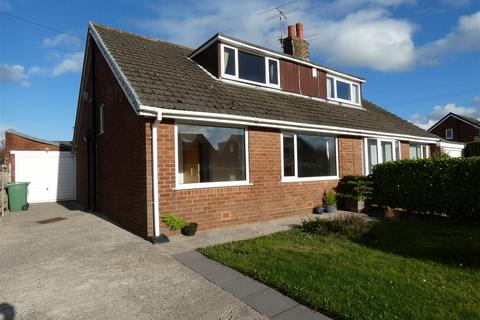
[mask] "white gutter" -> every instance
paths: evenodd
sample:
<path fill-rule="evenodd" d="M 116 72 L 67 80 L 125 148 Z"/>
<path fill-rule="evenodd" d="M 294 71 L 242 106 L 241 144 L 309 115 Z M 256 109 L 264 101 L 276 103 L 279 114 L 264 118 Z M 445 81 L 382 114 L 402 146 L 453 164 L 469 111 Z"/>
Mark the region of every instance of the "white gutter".
<path fill-rule="evenodd" d="M 150 112 L 161 112 L 163 118 L 168 118 L 195 121 L 216 122 L 274 128 L 289 130 L 297 130 L 347 135 L 367 137 L 394 137 L 400 140 L 405 140 L 426 143 L 437 143 L 441 138 L 431 138 L 400 134 L 396 134 L 367 130 L 346 128 L 331 126 L 309 124 L 278 120 L 264 119 L 260 118 L 234 115 L 200 112 L 180 110 L 165 109 L 154 107 L 141 105 L 139 110 Z"/>
<path fill-rule="evenodd" d="M 162 111 L 157 111 L 155 120 L 152 125 L 152 162 L 152 178 L 153 200 L 153 215 L 154 233 L 152 239 L 151 239 L 154 244 L 168 242 L 168 238 L 160 233 L 160 225 L 159 200 L 158 179 L 158 144 L 157 129 L 159 124 L 162 120 Z"/>

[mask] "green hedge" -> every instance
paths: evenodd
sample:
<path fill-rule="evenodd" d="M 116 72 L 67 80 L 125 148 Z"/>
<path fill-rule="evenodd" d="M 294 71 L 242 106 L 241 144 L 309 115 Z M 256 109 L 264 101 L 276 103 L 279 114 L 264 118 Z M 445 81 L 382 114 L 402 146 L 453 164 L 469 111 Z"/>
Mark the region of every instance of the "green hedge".
<path fill-rule="evenodd" d="M 480 142 L 471 142 L 466 144 L 465 152 L 465 156 L 467 157 L 471 157 L 480 156 Z"/>
<path fill-rule="evenodd" d="M 374 192 L 373 193 L 373 202 L 380 205 L 405 209 L 412 212 L 435 213 L 444 213 L 451 217 L 466 218 L 480 218 L 480 157 L 462 158 L 445 158 L 410 160 L 404 160 L 376 165 L 372 175 Z"/>

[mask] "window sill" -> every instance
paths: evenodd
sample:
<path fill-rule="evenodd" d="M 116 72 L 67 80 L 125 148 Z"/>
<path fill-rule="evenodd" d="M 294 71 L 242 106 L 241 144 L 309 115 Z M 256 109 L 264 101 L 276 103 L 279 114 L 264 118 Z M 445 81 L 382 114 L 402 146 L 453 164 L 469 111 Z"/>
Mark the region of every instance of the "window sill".
<path fill-rule="evenodd" d="M 282 183 L 301 182 L 312 182 L 319 181 L 338 180 L 339 178 L 339 176 L 326 176 L 324 177 L 310 177 L 298 178 L 294 177 L 290 178 L 286 177 L 283 177 L 281 181 Z"/>
<path fill-rule="evenodd" d="M 225 182 L 221 182 L 201 183 L 193 183 L 189 184 L 177 185 L 174 189 L 175 191 L 178 190 L 203 189 L 210 188 L 235 187 L 242 186 L 251 186 L 254 184 L 247 181 L 229 181 Z"/>
<path fill-rule="evenodd" d="M 274 89 L 281 89 L 280 84 L 274 85 L 276 84 L 271 84 L 260 82 L 253 81 L 239 78 L 239 77 L 234 76 L 226 74 L 222 74 L 221 78 L 224 79 L 236 82 L 244 83 L 253 85 L 261 87 L 269 88 Z"/>
<path fill-rule="evenodd" d="M 362 105 L 357 103 L 354 103 L 348 100 L 339 99 L 328 97 L 327 100 L 328 102 L 337 104 L 342 106 L 346 106 L 350 107 L 359 108 L 363 109 Z"/>

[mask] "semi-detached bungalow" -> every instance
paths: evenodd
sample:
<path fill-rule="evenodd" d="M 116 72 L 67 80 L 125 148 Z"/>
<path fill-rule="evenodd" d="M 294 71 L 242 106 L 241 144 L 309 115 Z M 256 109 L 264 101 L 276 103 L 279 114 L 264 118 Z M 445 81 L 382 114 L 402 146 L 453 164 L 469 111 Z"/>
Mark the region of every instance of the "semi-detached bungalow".
<path fill-rule="evenodd" d="M 221 34 L 215 35 L 195 50 L 171 43 L 145 37 L 90 23 L 78 103 L 73 143 L 77 164 L 77 199 L 111 218 L 135 234 L 158 241 L 166 230 L 160 219 L 163 214 L 170 213 L 198 223 L 200 229 L 229 226 L 308 212 L 320 201 L 325 190 L 337 185 L 340 176 L 368 174 L 373 165 L 386 161 L 415 157 L 428 157 L 440 139 L 362 98 L 362 90 L 365 80 L 313 62 L 309 58 L 309 44 L 303 37 L 303 25 L 290 26 L 287 38 L 283 40 L 284 53 L 275 51 Z"/>

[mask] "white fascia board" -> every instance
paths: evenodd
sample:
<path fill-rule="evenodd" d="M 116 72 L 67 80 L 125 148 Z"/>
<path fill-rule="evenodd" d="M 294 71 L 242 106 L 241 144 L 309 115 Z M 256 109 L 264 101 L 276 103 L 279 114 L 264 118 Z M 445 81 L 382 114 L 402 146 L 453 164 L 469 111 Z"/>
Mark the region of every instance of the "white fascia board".
<path fill-rule="evenodd" d="M 437 143 L 438 146 L 442 148 L 449 148 L 462 150 L 464 149 L 466 145 L 465 143 L 457 142 L 449 142 L 441 141 Z"/>
<path fill-rule="evenodd" d="M 251 126 L 275 128 L 287 130 L 291 130 L 327 133 L 341 135 L 347 135 L 367 137 L 386 138 L 419 142 L 426 143 L 437 143 L 441 138 L 429 138 L 409 135 L 397 134 L 375 131 L 330 126 L 310 124 L 286 121 L 234 115 L 180 110 L 165 109 L 141 105 L 140 111 L 153 112 L 161 112 L 163 117 L 167 118 L 194 121 L 199 121 L 242 125 Z"/>
<path fill-rule="evenodd" d="M 314 68 L 320 69 L 325 71 L 331 74 L 335 75 L 362 83 L 366 83 L 366 80 L 362 79 L 352 76 L 311 63 L 298 59 L 280 54 L 273 51 L 267 50 L 253 46 L 237 41 L 221 35 L 217 35 L 217 36 L 207 43 L 199 50 L 195 54 L 189 57 L 191 58 L 197 55 L 210 46 L 214 42 L 219 40 L 224 43 L 237 46 L 237 47 L 246 48 L 253 51 L 261 52 L 265 54 L 270 57 L 274 57 L 278 59 L 283 59 Z"/>
<path fill-rule="evenodd" d="M 111 70 L 125 94 L 135 112 L 138 114 L 141 104 L 140 100 L 138 96 L 121 69 L 108 49 L 92 23 L 89 21 L 89 33 L 93 38 L 103 56 L 107 62 Z"/>

